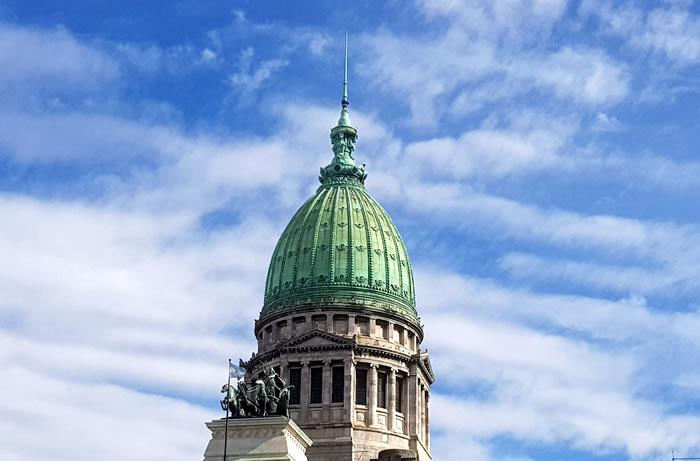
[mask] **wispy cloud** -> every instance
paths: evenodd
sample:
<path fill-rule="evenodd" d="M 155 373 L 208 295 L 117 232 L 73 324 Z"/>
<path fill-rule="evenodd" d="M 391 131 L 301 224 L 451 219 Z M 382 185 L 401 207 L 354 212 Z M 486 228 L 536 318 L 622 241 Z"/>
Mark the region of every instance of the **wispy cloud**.
<path fill-rule="evenodd" d="M 94 46 L 78 41 L 66 28 L 58 27 L 47 29 L 21 27 L 5 23 L 0 23 L 0 66 L 4 69 L 0 76 L 0 91 L 7 91 L 11 88 L 13 93 L 22 90 L 40 91 L 48 89 L 55 90 L 68 89 L 83 92 L 93 90 L 107 81 L 111 81 L 119 77 L 119 67 L 117 63 Z"/>
<path fill-rule="evenodd" d="M 642 8 L 632 2 L 625 2 L 619 5 L 615 5 L 595 0 L 586 0 L 580 5 L 579 10 L 584 17 L 593 16 L 600 21 L 605 33 L 623 37 L 634 48 L 660 55 L 669 60 L 680 65 L 690 65 L 697 62 L 700 58 L 700 17 L 692 12 L 690 8 L 686 5 L 670 3 L 648 10 Z"/>
<path fill-rule="evenodd" d="M 254 55 L 254 50 L 251 46 L 241 51 L 238 66 L 238 70 L 230 75 L 228 79 L 231 86 L 239 90 L 245 96 L 250 95 L 256 91 L 277 72 L 287 66 L 289 62 L 283 59 L 277 59 L 263 60 L 258 63 L 254 63 L 253 59 Z"/>

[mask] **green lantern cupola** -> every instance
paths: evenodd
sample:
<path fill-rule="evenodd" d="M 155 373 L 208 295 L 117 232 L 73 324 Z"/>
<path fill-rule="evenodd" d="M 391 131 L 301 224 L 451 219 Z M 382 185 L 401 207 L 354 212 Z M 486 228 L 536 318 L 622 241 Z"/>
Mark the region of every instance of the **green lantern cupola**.
<path fill-rule="evenodd" d="M 319 178 L 321 185 L 317 191 L 296 213 L 287 226 L 279 240 L 272 256 L 266 281 L 265 298 L 260 320 L 299 309 L 314 308 L 342 304 L 350 309 L 379 311 L 407 317 L 413 323 L 418 323 L 415 301 L 413 274 L 406 249 L 397 229 L 384 209 L 367 193 L 364 184 L 367 174 L 363 166 L 355 164 L 354 153 L 358 130 L 352 126 L 348 110 L 347 79 L 347 38 L 346 34 L 344 85 L 341 114 L 337 126 L 332 129 L 330 135 L 334 157 L 329 165 L 321 168 Z"/>
<path fill-rule="evenodd" d="M 349 101 L 347 87 L 347 34 L 346 32 L 345 51 L 344 82 L 343 97 L 341 101 L 342 108 L 340 117 L 338 121 L 338 125 L 332 129 L 330 135 L 334 157 L 331 163 L 327 166 L 321 168 L 319 179 L 322 184 L 335 181 L 337 182 L 358 181 L 363 184 L 367 175 L 363 166 L 357 166 L 353 156 L 357 139 L 357 130 L 352 125 L 348 110 Z"/>

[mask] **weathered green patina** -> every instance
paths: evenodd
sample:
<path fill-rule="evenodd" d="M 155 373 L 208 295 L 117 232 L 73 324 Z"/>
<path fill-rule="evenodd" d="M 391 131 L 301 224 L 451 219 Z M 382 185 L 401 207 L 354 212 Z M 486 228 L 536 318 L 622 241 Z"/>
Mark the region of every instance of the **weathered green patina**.
<path fill-rule="evenodd" d="M 373 305 L 417 319 L 413 276 L 407 252 L 397 229 L 384 209 L 369 195 L 364 186 L 367 175 L 363 166 L 355 164 L 354 153 L 357 131 L 351 124 L 348 111 L 347 84 L 347 48 L 341 116 L 337 126 L 330 131 L 334 157 L 328 166 L 321 168 L 319 180 L 322 184 L 315 194 L 297 211 L 280 238 L 274 251 L 268 272 L 261 320 L 268 316 L 296 309 L 302 304 L 324 299 L 343 302 Z"/>

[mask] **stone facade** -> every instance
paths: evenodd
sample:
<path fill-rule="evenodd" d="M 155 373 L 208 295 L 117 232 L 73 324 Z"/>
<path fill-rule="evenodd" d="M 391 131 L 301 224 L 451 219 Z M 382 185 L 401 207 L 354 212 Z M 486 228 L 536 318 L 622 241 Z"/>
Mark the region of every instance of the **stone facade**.
<path fill-rule="evenodd" d="M 300 387 L 290 407 L 290 416 L 314 442 L 307 454 L 310 461 L 356 461 L 376 458 L 381 451 L 389 448 L 412 451 L 420 461 L 431 459 L 429 418 L 430 387 L 434 378 L 427 352 L 419 349 L 423 336 L 422 328 L 400 316 L 381 315 L 373 311 L 359 312 L 353 307 L 334 306 L 326 309 L 299 309 L 290 314 L 269 318 L 255 327 L 260 349 L 247 364 L 252 377 L 259 375 L 265 368 L 272 367 L 289 383 Z"/>

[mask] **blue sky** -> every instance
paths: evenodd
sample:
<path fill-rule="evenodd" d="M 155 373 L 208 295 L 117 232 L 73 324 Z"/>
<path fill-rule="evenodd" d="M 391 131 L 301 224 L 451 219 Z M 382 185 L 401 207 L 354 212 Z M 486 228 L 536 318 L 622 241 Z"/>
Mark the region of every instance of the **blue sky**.
<path fill-rule="evenodd" d="M 343 29 L 350 32 L 350 111 L 359 136 L 355 158 L 368 169 L 367 189 L 390 212 L 407 245 L 415 269 L 419 309 L 437 378 L 432 397 L 432 445 L 435 460 L 655 460 L 700 453 L 700 162 L 698 158 L 700 101 L 700 7 L 691 1 L 623 2 L 544 0 L 351 2 L 268 2 L 223 0 L 128 2 L 29 2 L 9 0 L 0 10 L 0 460 L 73 459 L 185 460 L 201 457 L 209 436 L 203 422 L 219 416 L 218 401 L 228 358 L 248 357 L 255 348 L 252 327 L 262 303 L 265 273 L 275 242 L 293 213 L 317 187 L 317 171 L 331 159 L 329 132 L 340 114 Z"/>

